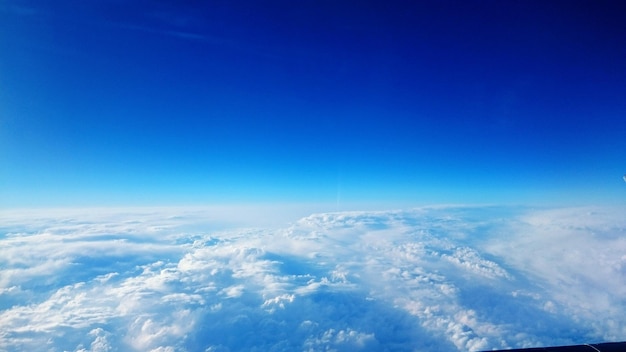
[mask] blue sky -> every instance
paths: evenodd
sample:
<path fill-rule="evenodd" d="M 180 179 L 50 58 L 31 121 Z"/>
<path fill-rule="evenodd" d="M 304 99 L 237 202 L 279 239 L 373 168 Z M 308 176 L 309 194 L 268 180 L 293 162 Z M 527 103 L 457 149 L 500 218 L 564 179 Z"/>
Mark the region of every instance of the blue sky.
<path fill-rule="evenodd" d="M 300 202 L 370 204 L 479 203 L 624 203 L 626 187 L 620 176 L 626 171 L 626 54 L 623 3 L 595 1 L 452 1 L 414 2 L 253 1 L 180 4 L 174 1 L 61 1 L 57 2 L 8 0 L 0 3 L 0 206 L 188 204 L 242 202 Z"/>

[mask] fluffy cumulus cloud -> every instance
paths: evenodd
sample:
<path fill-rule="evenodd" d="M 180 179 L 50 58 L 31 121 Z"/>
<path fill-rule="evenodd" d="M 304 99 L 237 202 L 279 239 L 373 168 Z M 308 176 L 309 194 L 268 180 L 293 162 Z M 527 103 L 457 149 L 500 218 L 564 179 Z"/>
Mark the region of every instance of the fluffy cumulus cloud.
<path fill-rule="evenodd" d="M 226 227 L 211 210 L 174 210 L 112 211 L 108 210 L 4 212 L 0 217 L 0 350 L 99 351 L 380 351 L 448 350 L 471 351 L 626 339 L 626 305 L 626 220 L 623 209 L 605 208 L 535 209 L 494 207 L 431 207 L 402 211 L 318 213 L 281 227 L 255 228 Z"/>

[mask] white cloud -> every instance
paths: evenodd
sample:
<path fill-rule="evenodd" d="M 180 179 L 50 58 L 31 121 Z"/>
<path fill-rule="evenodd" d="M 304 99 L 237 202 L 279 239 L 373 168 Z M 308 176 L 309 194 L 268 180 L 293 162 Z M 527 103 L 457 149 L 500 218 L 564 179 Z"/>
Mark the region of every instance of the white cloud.
<path fill-rule="evenodd" d="M 107 352 L 113 350 L 108 341 L 111 334 L 101 328 L 97 328 L 90 331 L 88 335 L 93 336 L 94 338 L 90 345 L 90 349 L 81 348 L 76 351 L 79 352 Z"/>
<path fill-rule="evenodd" d="M 32 350 L 48 343 L 51 350 L 100 351 L 129 350 L 143 351 L 230 350 L 454 350 L 467 351 L 592 341 L 626 339 L 626 329 L 621 323 L 626 310 L 621 298 L 626 294 L 626 223 L 622 209 L 585 208 L 541 210 L 498 208 L 437 207 L 404 211 L 327 213 L 308 216 L 283 229 L 215 229 L 206 221 L 207 211 L 157 210 L 133 212 L 74 213 L 62 212 L 42 216 L 27 212 L 3 214 L 5 234 L 0 234 L 0 301 L 0 345 L 12 350 Z"/>
<path fill-rule="evenodd" d="M 374 334 L 369 334 L 363 333 L 350 329 L 337 331 L 334 329 L 329 329 L 321 334 L 321 336 L 311 337 L 304 342 L 303 351 L 364 351 L 362 350 L 373 351 L 377 350 L 381 347 L 376 340 Z"/>
<path fill-rule="evenodd" d="M 480 256 L 475 250 L 465 247 L 455 248 L 452 254 L 442 254 L 442 258 L 443 258 L 455 264 L 463 267 L 469 271 L 491 278 L 501 277 L 502 278 L 510 278 L 509 274 L 496 263 L 482 258 Z"/>

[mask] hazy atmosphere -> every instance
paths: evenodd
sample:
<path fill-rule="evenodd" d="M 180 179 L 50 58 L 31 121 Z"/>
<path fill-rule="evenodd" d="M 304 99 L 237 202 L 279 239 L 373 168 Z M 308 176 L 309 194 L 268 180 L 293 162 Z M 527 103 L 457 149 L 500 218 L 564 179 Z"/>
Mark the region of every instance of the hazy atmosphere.
<path fill-rule="evenodd" d="M 0 0 L 0 351 L 44 350 L 49 351 L 473 351 L 626 340 L 626 44 L 626 6 L 618 1 L 86 1 Z"/>

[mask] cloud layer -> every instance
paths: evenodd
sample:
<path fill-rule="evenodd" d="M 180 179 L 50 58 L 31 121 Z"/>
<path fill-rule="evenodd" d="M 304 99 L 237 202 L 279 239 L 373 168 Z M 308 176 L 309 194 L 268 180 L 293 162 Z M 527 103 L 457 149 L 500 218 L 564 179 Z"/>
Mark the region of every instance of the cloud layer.
<path fill-rule="evenodd" d="M 79 351 L 314 351 L 453 350 L 468 351 L 626 339 L 624 296 L 626 292 L 626 224 L 623 209 L 583 208 L 537 210 L 499 207 L 433 207 L 399 211 L 322 213 L 309 216 L 283 228 L 225 228 L 216 224 L 214 210 L 187 210 L 7 212 L 0 218 L 0 350 L 22 350 Z"/>

